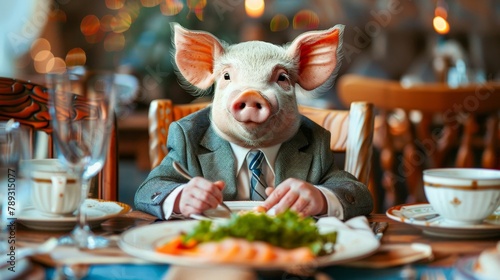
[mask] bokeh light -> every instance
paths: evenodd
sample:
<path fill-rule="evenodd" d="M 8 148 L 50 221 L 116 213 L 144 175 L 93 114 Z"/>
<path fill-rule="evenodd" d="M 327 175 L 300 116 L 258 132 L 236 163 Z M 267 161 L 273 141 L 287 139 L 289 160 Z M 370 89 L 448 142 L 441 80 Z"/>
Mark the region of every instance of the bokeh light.
<path fill-rule="evenodd" d="M 100 20 L 94 15 L 88 15 L 83 18 L 81 22 L 80 27 L 82 34 L 86 36 L 90 36 L 96 34 L 100 29 Z"/>
<path fill-rule="evenodd" d="M 287 17 L 285 15 L 281 14 L 277 14 L 271 19 L 270 26 L 270 30 L 274 32 L 282 31 L 288 28 L 289 26 L 289 21 Z"/>
<path fill-rule="evenodd" d="M 177 0 L 166 0 L 160 4 L 160 10 L 162 14 L 167 16 L 171 16 L 179 14 L 182 10 L 184 6 L 184 5 L 181 1 Z"/>
<path fill-rule="evenodd" d="M 67 17 L 66 12 L 60 9 L 55 9 L 51 11 L 50 10 L 49 16 L 50 20 L 57 22 L 65 22 L 67 21 Z"/>
<path fill-rule="evenodd" d="M 105 15 L 100 19 L 100 29 L 104 32 L 109 32 L 113 30 L 112 27 L 112 21 L 114 20 L 114 16 L 109 14 Z"/>
<path fill-rule="evenodd" d="M 125 36 L 121 33 L 108 33 L 104 40 L 104 49 L 108 52 L 113 52 L 120 51 L 124 48 L 125 44 Z"/>
<path fill-rule="evenodd" d="M 37 62 L 45 62 L 54 57 L 51 51 L 49 50 L 42 50 L 38 52 L 37 52 L 33 58 L 34 61 Z"/>
<path fill-rule="evenodd" d="M 86 54 L 84 50 L 80 48 L 72 48 L 67 54 L 65 60 L 67 66 L 72 66 L 85 65 L 86 61 Z"/>
<path fill-rule="evenodd" d="M 44 73 L 49 73 L 47 72 L 56 73 L 63 73 L 67 69 L 65 61 L 61 58 L 57 57 L 52 57 L 48 62 L 45 69 L 46 69 Z"/>
<path fill-rule="evenodd" d="M 140 13 L 141 7 L 140 3 L 136 1 L 128 1 L 123 9 L 128 12 L 131 17 L 132 22 L 134 22 L 136 20 Z"/>
<path fill-rule="evenodd" d="M 319 16 L 314 12 L 310 10 L 301 10 L 294 16 L 293 21 L 293 28 L 296 29 L 314 29 L 319 27 Z"/>
<path fill-rule="evenodd" d="M 105 3 L 107 8 L 112 10 L 116 10 L 120 9 L 124 6 L 125 0 L 105 0 Z"/>
<path fill-rule="evenodd" d="M 191 12 L 194 12 L 196 17 L 201 21 L 205 20 L 204 19 L 204 8 L 205 8 L 207 3 L 206 0 L 187 0 L 187 5 Z"/>
<path fill-rule="evenodd" d="M 441 17 L 445 19 L 447 18 L 447 12 L 446 8 L 442 7 L 436 7 L 435 12 L 435 16 L 437 17 Z"/>
<path fill-rule="evenodd" d="M 130 28 L 132 21 L 130 15 L 126 12 L 119 12 L 111 21 L 111 27 L 114 33 L 122 33 L 126 31 Z"/>
<path fill-rule="evenodd" d="M 47 68 L 48 62 L 54 58 L 54 56 L 51 51 L 47 50 L 43 50 L 39 52 L 38 52 L 33 59 L 34 67 L 35 71 L 38 73 L 47 73 Z"/>
<path fill-rule="evenodd" d="M 141 4 L 145 7 L 154 7 L 158 5 L 163 1 L 161 0 L 141 0 Z"/>
<path fill-rule="evenodd" d="M 205 8 L 206 4 L 206 0 L 187 0 L 186 2 L 189 9 L 193 10 L 196 9 L 201 9 Z"/>
<path fill-rule="evenodd" d="M 245 10 L 248 16 L 253 18 L 257 18 L 262 16 L 264 12 L 265 8 L 265 4 L 264 0 L 245 0 Z"/>
<path fill-rule="evenodd" d="M 447 21 L 447 20 L 442 17 L 438 16 L 435 16 L 433 20 L 433 26 L 435 30 L 438 34 L 446 34 L 450 31 L 450 27 L 448 22 Z"/>
<path fill-rule="evenodd" d="M 50 43 L 47 39 L 43 38 L 38 38 L 40 39 L 36 39 L 32 44 L 30 50 L 30 55 L 32 59 L 36 59 L 34 58 L 42 51 L 49 51 L 49 53 L 51 49 L 51 45 Z"/>

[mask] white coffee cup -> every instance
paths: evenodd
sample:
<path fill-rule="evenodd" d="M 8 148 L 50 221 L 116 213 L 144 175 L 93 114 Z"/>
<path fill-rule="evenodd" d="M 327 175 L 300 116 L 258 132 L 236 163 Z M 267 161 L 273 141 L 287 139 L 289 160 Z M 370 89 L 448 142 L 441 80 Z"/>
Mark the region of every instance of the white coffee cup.
<path fill-rule="evenodd" d="M 63 165 L 56 159 L 35 159 L 24 162 L 29 169 L 29 175 L 32 187 L 32 194 L 31 196 L 33 207 L 42 213 L 53 216 L 72 215 L 79 205 L 81 196 L 81 189 L 76 176 L 69 173 Z"/>

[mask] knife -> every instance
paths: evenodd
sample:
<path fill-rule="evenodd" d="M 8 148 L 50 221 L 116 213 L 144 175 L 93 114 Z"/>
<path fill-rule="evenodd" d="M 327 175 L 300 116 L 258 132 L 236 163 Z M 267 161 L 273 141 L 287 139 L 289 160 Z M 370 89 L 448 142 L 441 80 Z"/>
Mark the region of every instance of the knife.
<path fill-rule="evenodd" d="M 378 222 L 376 223 L 375 224 L 373 230 L 374 233 L 376 238 L 379 240 L 381 240 L 383 236 L 384 232 L 387 228 L 388 227 L 388 223 L 386 222 Z"/>

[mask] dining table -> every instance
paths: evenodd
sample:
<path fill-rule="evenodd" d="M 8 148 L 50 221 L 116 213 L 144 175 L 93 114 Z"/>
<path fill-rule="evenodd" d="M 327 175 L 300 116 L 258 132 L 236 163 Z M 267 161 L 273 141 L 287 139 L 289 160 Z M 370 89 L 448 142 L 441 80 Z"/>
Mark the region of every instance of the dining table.
<path fill-rule="evenodd" d="M 171 265 L 167 263 L 153 262 L 132 256 L 122 251 L 119 246 L 93 250 L 82 250 L 72 247 L 65 251 L 60 248 L 57 256 L 56 251 L 31 257 L 25 271 L 17 273 L 13 279 L 66 279 L 60 275 L 79 274 L 84 279 L 245 279 L 433 279 L 426 276 L 432 273 L 442 276 L 434 279 L 456 279 L 460 261 L 476 257 L 484 250 L 494 248 L 499 240 L 498 236 L 483 238 L 459 238 L 439 237 L 426 234 L 418 227 L 390 218 L 384 213 L 367 215 L 369 223 L 386 222 L 388 225 L 381 238 L 379 250 L 359 260 L 321 267 L 308 272 L 298 274 L 281 271 L 255 271 L 222 266 L 203 267 Z M 123 233 L 134 228 L 155 224 L 173 222 L 160 220 L 156 217 L 136 210 L 131 211 L 112 217 L 93 229 L 96 234 L 108 237 L 112 240 L 119 240 Z M 17 246 L 35 246 L 52 237 L 67 235 L 68 231 L 34 230 L 18 224 L 15 235 Z M 431 248 L 431 253 L 419 259 L 401 263 L 396 262 L 378 266 L 369 263 L 371 259 L 395 258 L 390 254 L 404 254 L 405 248 L 412 244 L 422 244 Z M 380 253 L 380 247 L 403 246 L 392 253 Z"/>

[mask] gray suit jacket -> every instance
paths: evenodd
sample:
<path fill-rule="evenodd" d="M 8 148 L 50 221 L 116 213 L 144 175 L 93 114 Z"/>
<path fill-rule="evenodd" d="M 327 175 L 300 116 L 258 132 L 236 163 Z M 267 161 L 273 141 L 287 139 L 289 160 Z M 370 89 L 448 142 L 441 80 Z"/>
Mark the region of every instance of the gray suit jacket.
<path fill-rule="evenodd" d="M 211 125 L 210 118 L 210 106 L 171 124 L 169 130 L 167 145 L 168 153 L 159 166 L 152 170 L 146 179 L 138 189 L 135 196 L 135 208 L 163 218 L 162 202 L 176 188 L 188 181 L 176 173 L 172 166 L 172 161 L 177 161 L 186 167 L 192 176 L 200 176 L 212 181 L 223 180 L 226 184 L 223 194 L 225 200 L 235 200 L 237 195 L 235 161 L 229 142 L 217 135 Z M 315 185 L 320 185 L 329 189 L 336 194 L 342 205 L 345 219 L 360 215 L 368 215 L 373 209 L 373 200 L 367 187 L 350 174 L 337 168 L 334 164 L 333 153 L 330 149 L 330 132 L 307 118 L 302 116 L 300 129 L 294 137 L 281 145 L 274 165 L 276 186 L 286 179 L 291 177 L 304 180 Z"/>

